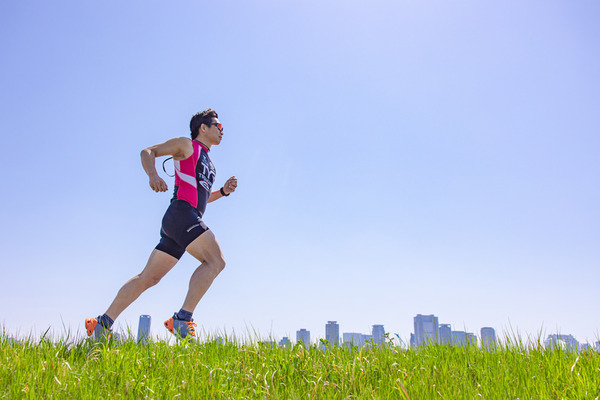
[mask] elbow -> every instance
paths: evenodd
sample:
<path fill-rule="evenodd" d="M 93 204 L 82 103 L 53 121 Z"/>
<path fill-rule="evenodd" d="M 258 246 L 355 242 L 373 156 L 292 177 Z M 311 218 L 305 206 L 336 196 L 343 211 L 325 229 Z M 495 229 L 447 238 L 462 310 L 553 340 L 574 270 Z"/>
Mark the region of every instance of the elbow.
<path fill-rule="evenodd" d="M 152 150 L 149 148 L 145 148 L 140 152 L 140 156 L 142 160 L 149 158 L 153 158 L 152 157 L 154 154 L 153 150 Z"/>

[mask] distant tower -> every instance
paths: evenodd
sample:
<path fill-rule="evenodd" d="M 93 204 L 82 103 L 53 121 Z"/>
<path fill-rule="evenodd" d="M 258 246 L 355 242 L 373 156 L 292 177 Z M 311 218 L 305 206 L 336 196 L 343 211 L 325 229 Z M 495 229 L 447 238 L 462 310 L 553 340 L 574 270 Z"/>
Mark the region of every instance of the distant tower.
<path fill-rule="evenodd" d="M 291 347 L 291 342 L 288 337 L 283 337 L 279 342 L 279 346 L 282 347 L 288 348 Z"/>
<path fill-rule="evenodd" d="M 140 315 L 138 329 L 138 338 L 137 342 L 140 343 L 146 344 L 147 341 L 150 336 L 151 319 L 151 315 Z"/>
<path fill-rule="evenodd" d="M 466 334 L 467 344 L 469 345 L 473 345 L 473 346 L 477 345 L 477 338 L 475 334 L 473 333 L 467 332 Z"/>
<path fill-rule="evenodd" d="M 367 339 L 366 335 L 364 335 L 360 333 L 345 333 L 347 332 L 343 333 L 343 343 L 345 347 L 350 347 L 354 346 L 358 347 L 362 347 L 364 346 Z"/>
<path fill-rule="evenodd" d="M 577 351 L 579 348 L 579 344 L 577 340 L 571 335 L 556 334 L 548 335 L 548 336 L 545 342 L 545 345 L 550 348 L 561 347 L 559 348 L 564 348 L 568 349 L 572 351 Z"/>
<path fill-rule="evenodd" d="M 298 343 L 302 342 L 306 347 L 310 346 L 310 332 L 305 329 L 301 329 L 296 332 L 296 342 Z"/>
<path fill-rule="evenodd" d="M 330 346 L 338 346 L 339 344 L 339 324 L 335 321 L 328 321 L 326 325 L 326 339 L 327 341 Z"/>
<path fill-rule="evenodd" d="M 468 335 L 466 331 L 452 331 L 452 344 L 455 346 L 465 346 L 467 343 L 468 339 Z"/>
<path fill-rule="evenodd" d="M 384 326 L 382 325 L 373 325 L 372 330 L 372 337 L 375 344 L 380 345 L 384 344 L 385 333 Z"/>
<path fill-rule="evenodd" d="M 482 328 L 481 329 L 481 343 L 483 348 L 488 347 L 492 346 L 492 347 L 496 345 L 496 334 L 494 328 L 490 327 L 484 327 Z"/>
<path fill-rule="evenodd" d="M 437 342 L 439 337 L 439 329 L 438 318 L 434 315 L 423 315 L 419 314 L 414 317 L 414 326 L 415 346 L 419 346 L 425 344 Z"/>
<path fill-rule="evenodd" d="M 443 344 L 452 345 L 452 341 L 451 326 L 450 324 L 440 324 L 439 329 L 439 342 Z"/>

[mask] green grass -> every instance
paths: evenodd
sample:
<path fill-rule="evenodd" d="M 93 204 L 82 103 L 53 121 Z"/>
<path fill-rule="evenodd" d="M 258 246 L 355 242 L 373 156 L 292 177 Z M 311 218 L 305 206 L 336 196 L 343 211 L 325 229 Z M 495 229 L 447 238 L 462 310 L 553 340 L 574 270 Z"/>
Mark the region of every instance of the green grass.
<path fill-rule="evenodd" d="M 99 399 L 104 398 L 207 399 L 480 399 L 594 399 L 600 396 L 600 355 L 596 352 L 574 352 L 561 349 L 527 348 L 520 344 L 511 344 L 491 349 L 434 345 L 408 350 L 390 346 L 379 348 L 338 348 L 323 352 L 315 346 L 308 348 L 299 345 L 286 349 L 258 343 L 237 344 L 212 342 L 170 344 L 159 341 L 140 346 L 131 341 L 104 344 L 85 341 L 68 344 L 64 341 L 49 340 L 10 342 L 0 335 L 0 398 L 31 398 Z"/>

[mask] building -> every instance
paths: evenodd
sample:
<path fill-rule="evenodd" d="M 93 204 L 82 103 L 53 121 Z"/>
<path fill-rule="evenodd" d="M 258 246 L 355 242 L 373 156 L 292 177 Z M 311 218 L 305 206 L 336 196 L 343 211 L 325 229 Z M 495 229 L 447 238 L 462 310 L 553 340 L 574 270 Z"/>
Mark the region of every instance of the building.
<path fill-rule="evenodd" d="M 335 321 L 328 321 L 325 328 L 326 328 L 326 333 L 325 337 L 329 345 L 334 346 L 338 346 L 339 344 L 339 324 Z"/>
<path fill-rule="evenodd" d="M 291 347 L 291 342 L 289 338 L 287 337 L 283 337 L 279 342 L 279 346 L 282 347 L 288 348 Z"/>
<path fill-rule="evenodd" d="M 480 329 L 481 335 L 481 343 L 482 347 L 486 347 L 495 346 L 497 343 L 496 334 L 494 328 L 490 327 L 484 327 Z"/>
<path fill-rule="evenodd" d="M 301 329 L 296 332 L 296 342 L 298 343 L 302 342 L 306 347 L 310 346 L 310 332 L 305 329 Z"/>
<path fill-rule="evenodd" d="M 559 347 L 575 351 L 579 349 L 579 344 L 577 340 L 571 335 L 552 334 L 548 336 L 545 342 L 545 346 L 551 348 Z"/>
<path fill-rule="evenodd" d="M 423 315 L 419 314 L 414 317 L 414 346 L 419 346 L 425 344 L 438 342 L 439 330 L 438 318 L 434 315 Z"/>
<path fill-rule="evenodd" d="M 443 344 L 450 345 L 452 345 L 452 334 L 451 325 L 449 324 L 440 324 L 439 329 L 439 342 Z"/>
<path fill-rule="evenodd" d="M 349 332 L 351 333 L 343 333 L 343 345 L 346 347 L 350 347 L 354 346 L 359 347 L 363 347 L 370 338 L 372 336 L 368 335 L 364 335 L 360 333 L 355 333 Z"/>
<path fill-rule="evenodd" d="M 463 331 L 452 331 L 451 335 L 452 341 L 452 345 L 457 346 L 463 346 L 472 345 L 477 343 L 477 339 L 475 334 Z"/>
<path fill-rule="evenodd" d="M 372 334 L 373 342 L 377 345 L 383 345 L 385 340 L 385 333 L 384 326 L 382 325 L 373 325 L 372 330 Z"/>
<path fill-rule="evenodd" d="M 139 319 L 138 330 L 138 334 L 137 343 L 141 343 L 145 344 L 150 337 L 151 317 L 150 315 L 140 315 Z"/>
<path fill-rule="evenodd" d="M 477 345 L 477 336 L 473 333 L 471 333 L 467 332 L 467 343 L 471 345 Z"/>

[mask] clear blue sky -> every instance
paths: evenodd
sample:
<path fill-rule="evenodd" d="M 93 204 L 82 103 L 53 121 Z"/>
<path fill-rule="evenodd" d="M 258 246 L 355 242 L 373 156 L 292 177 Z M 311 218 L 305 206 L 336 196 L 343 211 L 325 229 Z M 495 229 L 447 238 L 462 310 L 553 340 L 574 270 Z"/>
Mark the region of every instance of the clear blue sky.
<path fill-rule="evenodd" d="M 25 0 L 0 4 L 0 142 L 2 157 L 0 322 L 9 333 L 40 332 L 51 326 L 55 332 L 83 330 L 83 319 L 103 312 L 123 283 L 141 270 L 158 239 L 160 220 L 172 194 L 151 192 L 139 159 L 140 149 L 175 136 L 187 136 L 190 115 L 209 106 L 217 110 L 225 128 L 224 141 L 210 153 L 217 168 L 217 189 L 231 174 L 239 178 L 238 192 L 209 206 L 205 220 L 221 242 L 228 264 L 196 311 L 195 318 L 207 332 L 254 330 L 280 338 L 304 327 L 322 338 L 327 320 L 338 320 L 341 332 L 368 332 L 375 323 L 407 339 L 415 314 L 434 314 L 457 329 L 477 332 L 485 325 L 536 336 L 539 331 L 570 333 L 582 342 L 598 339 L 600 330 L 600 182 L 600 51 L 597 1 L 285 1 L 159 2 L 155 1 L 47 2 Z M 151 314 L 155 333 L 163 334 L 162 322 L 180 307 L 196 260 L 187 254 L 172 272 L 131 306 L 116 322 L 137 329 L 137 315 Z"/>

